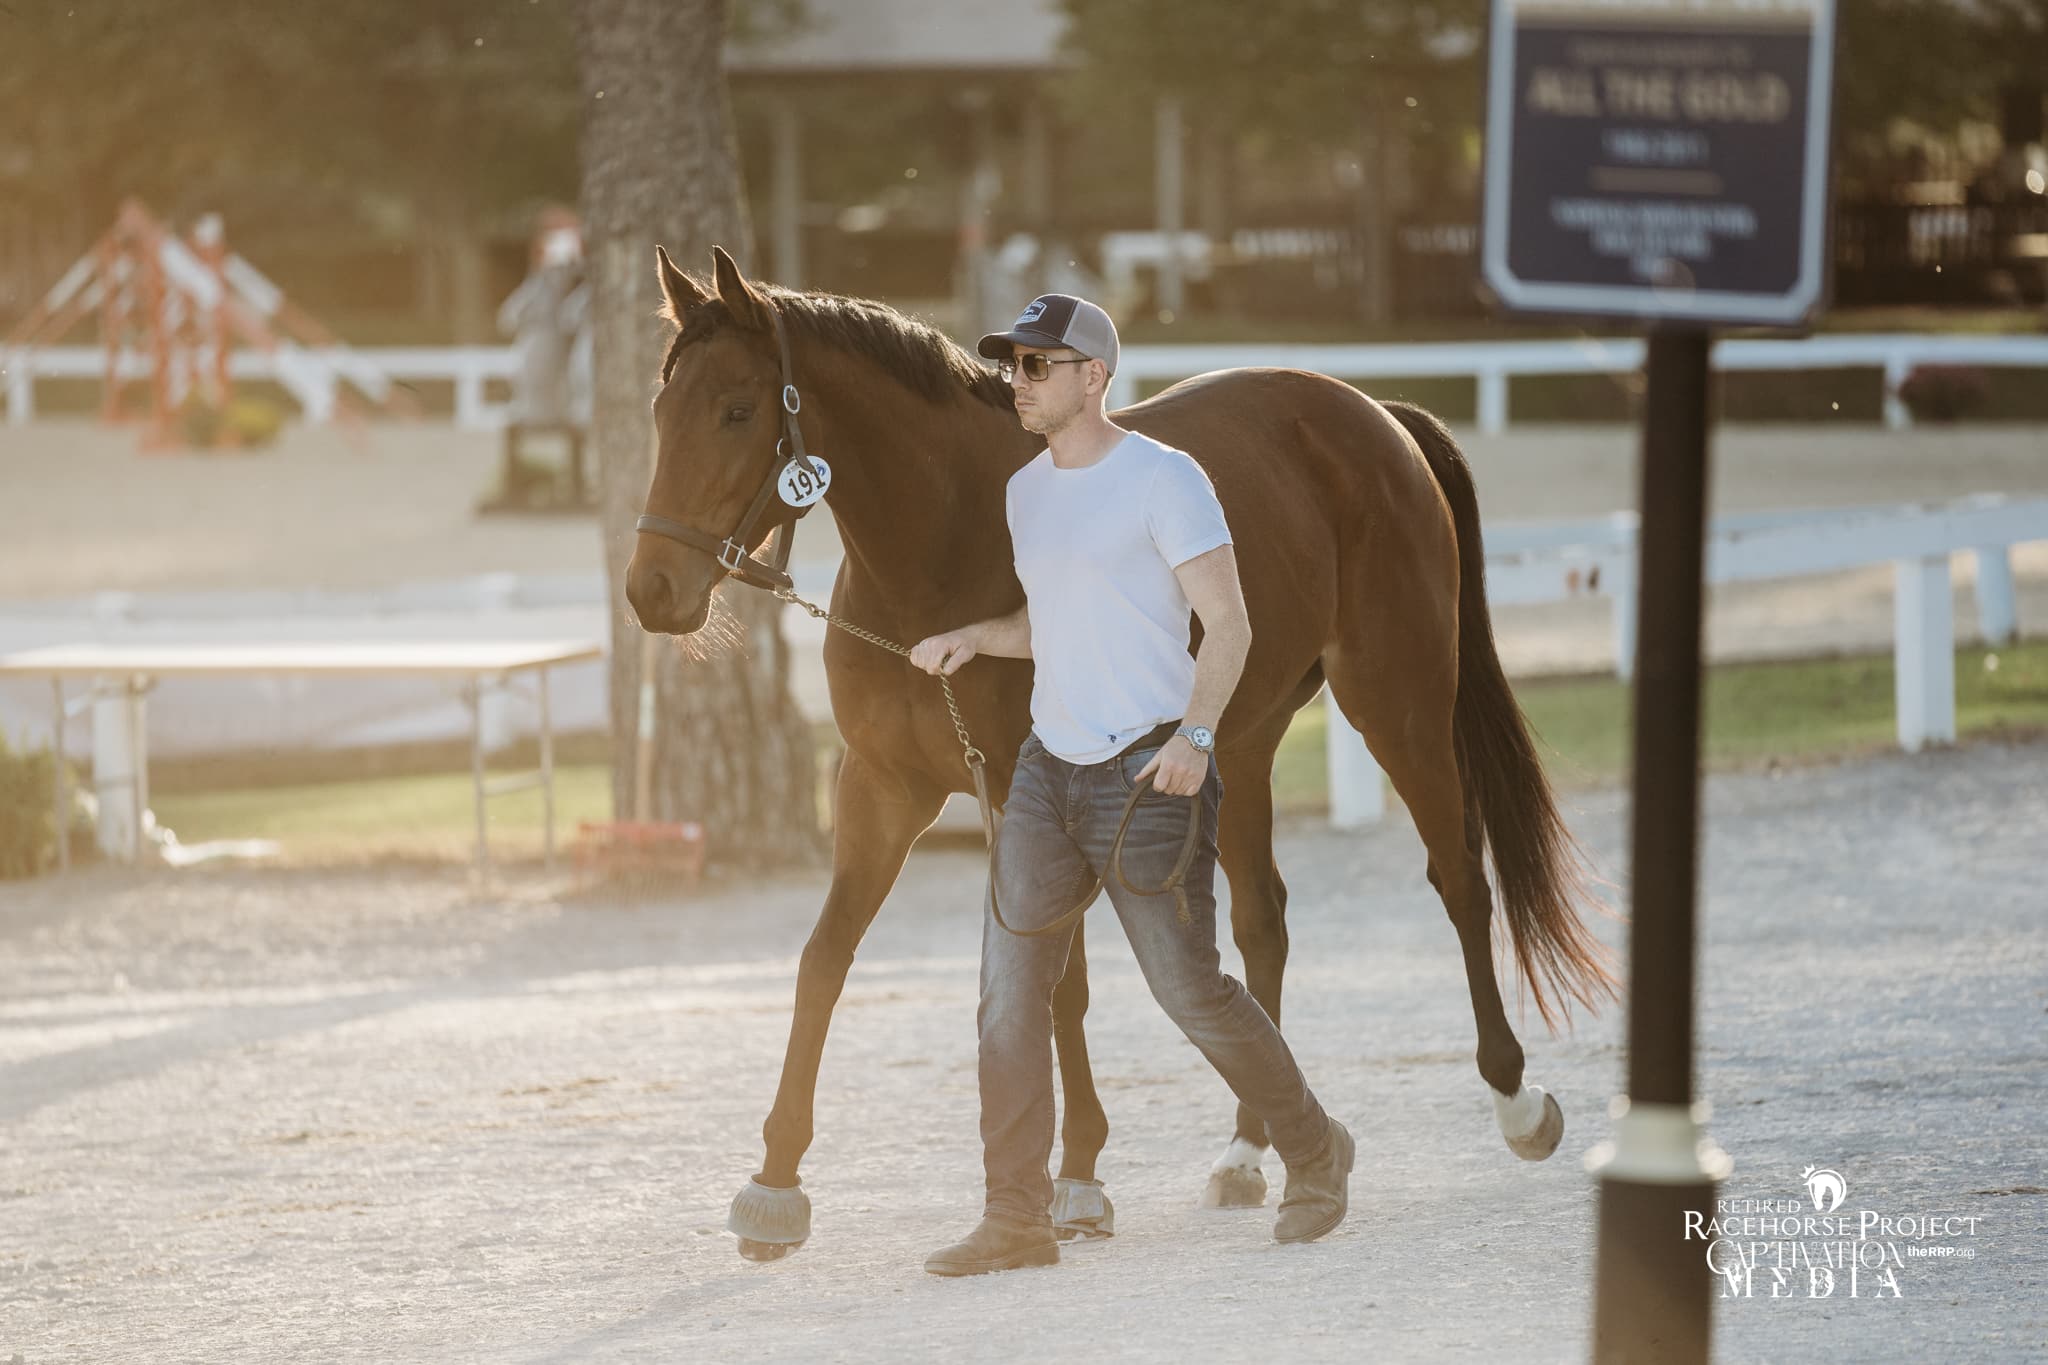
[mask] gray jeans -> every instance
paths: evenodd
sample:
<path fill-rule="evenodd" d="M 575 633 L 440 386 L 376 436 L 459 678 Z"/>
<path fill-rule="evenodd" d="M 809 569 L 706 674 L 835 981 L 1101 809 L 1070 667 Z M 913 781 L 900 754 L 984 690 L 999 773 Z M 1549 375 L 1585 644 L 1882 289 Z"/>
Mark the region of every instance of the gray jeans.
<path fill-rule="evenodd" d="M 1128 891 L 1107 867 L 1110 845 L 1137 775 L 1158 751 L 1157 745 L 1093 764 L 1072 764 L 1049 753 L 1033 734 L 1021 747 L 993 857 L 993 879 L 1007 921 L 1020 930 L 1044 925 L 1071 908 L 1100 874 L 1153 996 L 1244 1104 L 1265 1122 L 1277 1152 L 1291 1165 L 1316 1158 L 1327 1144 L 1328 1122 L 1278 1029 L 1238 980 L 1222 972 L 1216 942 L 1214 879 L 1222 781 L 1214 761 L 1196 797 L 1142 794 L 1125 836 L 1122 866 L 1133 884 L 1156 887 L 1167 880 L 1185 838 L 1189 801 L 1201 802 L 1201 836 L 1184 880 L 1190 918 L 1182 924 L 1171 892 L 1143 897 Z M 985 903 L 978 1020 L 981 1123 L 986 1173 L 986 1213 L 1045 1224 L 1053 1190 L 1048 1165 L 1054 1137 L 1051 996 L 1066 964 L 1073 930 L 1029 939 L 998 927 Z"/>

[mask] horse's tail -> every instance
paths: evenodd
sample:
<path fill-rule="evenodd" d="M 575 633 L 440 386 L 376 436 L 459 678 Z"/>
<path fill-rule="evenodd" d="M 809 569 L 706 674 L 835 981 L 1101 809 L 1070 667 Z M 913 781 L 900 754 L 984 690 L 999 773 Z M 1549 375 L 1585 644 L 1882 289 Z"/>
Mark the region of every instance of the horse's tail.
<path fill-rule="evenodd" d="M 1617 987 L 1606 949 L 1579 918 L 1580 903 L 1600 904 L 1590 894 L 1593 877 L 1583 853 L 1560 816 L 1526 720 L 1509 685 L 1497 653 L 1485 592 L 1485 562 L 1476 496 L 1468 464 L 1450 431 L 1431 413 L 1405 402 L 1384 402 L 1384 406 L 1416 439 L 1453 513 L 1460 569 L 1458 680 L 1453 721 L 1454 747 L 1469 810 L 1476 806 L 1477 822 L 1491 857 L 1517 964 L 1547 1027 L 1556 1032 L 1552 1003 L 1567 994 L 1597 1014 L 1601 998 L 1616 999 Z"/>

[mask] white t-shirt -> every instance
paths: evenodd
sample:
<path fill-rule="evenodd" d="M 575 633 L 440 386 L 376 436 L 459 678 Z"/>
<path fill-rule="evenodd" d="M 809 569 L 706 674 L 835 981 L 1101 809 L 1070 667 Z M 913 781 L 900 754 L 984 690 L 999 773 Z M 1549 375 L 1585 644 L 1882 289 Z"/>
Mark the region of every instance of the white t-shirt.
<path fill-rule="evenodd" d="M 1025 589 L 1035 678 L 1031 702 L 1033 729 L 1048 751 L 1072 763 L 1101 762 L 1162 721 L 1184 717 L 1193 689 L 1196 662 L 1188 652 L 1190 606 L 1172 570 L 1183 562 L 1232 540 L 1210 476 L 1190 455 L 1132 432 L 1095 463 L 1079 469 L 1060 469 L 1045 450 L 1009 478 L 1005 502 L 1019 579 Z"/>

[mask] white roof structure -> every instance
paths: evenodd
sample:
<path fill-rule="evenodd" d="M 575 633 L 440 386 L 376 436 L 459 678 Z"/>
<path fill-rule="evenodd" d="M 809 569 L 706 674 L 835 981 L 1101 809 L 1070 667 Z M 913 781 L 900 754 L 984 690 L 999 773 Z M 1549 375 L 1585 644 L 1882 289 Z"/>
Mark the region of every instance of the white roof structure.
<path fill-rule="evenodd" d="M 1055 0 L 814 0 L 806 0 L 805 17 L 793 31 L 727 49 L 726 69 L 741 76 L 868 74 L 910 71 L 1023 74 L 1047 70 L 1062 64 L 1059 44 L 1067 22 Z"/>

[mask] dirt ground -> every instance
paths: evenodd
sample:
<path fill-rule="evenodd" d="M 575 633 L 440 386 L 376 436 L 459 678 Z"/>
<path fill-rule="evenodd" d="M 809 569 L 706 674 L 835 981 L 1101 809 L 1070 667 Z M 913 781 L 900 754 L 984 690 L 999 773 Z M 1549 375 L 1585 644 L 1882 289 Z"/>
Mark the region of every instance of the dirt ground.
<path fill-rule="evenodd" d="M 958 1282 L 928 1278 L 921 1258 L 972 1222 L 980 1194 L 974 1075 L 974 988 L 983 859 L 955 848 L 916 852 L 855 964 L 827 1051 L 806 1181 L 817 1215 L 810 1245 L 776 1265 L 745 1264 L 722 1227 L 726 1202 L 754 1168 L 786 1034 L 796 958 L 825 887 L 808 877 L 630 906 L 567 898 L 539 881 L 476 897 L 458 879 L 410 873 L 94 872 L 0 892 L 0 1360 L 201 1362 L 314 1360 L 667 1361 L 1575 1361 L 1587 1358 L 1596 1193 L 1579 1157 L 1611 1130 L 1604 1103 L 1621 1082 L 1618 1010 L 1553 1041 L 1527 1025 L 1531 1079 L 1560 1095 L 1569 1129 L 1555 1158 L 1526 1166 L 1504 1150 L 1471 1060 L 1472 1023 L 1458 955 L 1411 829 L 1398 821 L 1362 836 L 1293 827 L 1278 840 L 1294 947 L 1284 1023 L 1313 1085 L 1361 1142 L 1349 1222 L 1324 1243 L 1276 1247 L 1265 1211 L 1202 1212 L 1195 1199 L 1230 1130 L 1228 1094 L 1150 1002 L 1113 919 L 1095 917 L 1091 1044 L 1113 1130 L 1103 1166 L 1120 1233 L 1049 1268 Z M 1736 1161 L 1723 1198 L 1800 1200 L 1805 1167 L 1840 1171 L 1850 1213 L 1977 1218 L 1947 1260 L 1901 1255 L 1900 1296 L 1809 1299 L 1803 1270 L 1789 1292 L 1716 1303 L 1719 1360 L 2047 1360 L 2048 944 L 2042 921 L 2048 748 L 1985 746 L 1838 767 L 1714 778 L 1707 787 L 1698 1073 L 1714 1136 Z M 1582 798 L 1573 823 L 1604 871 L 1623 867 L 1625 800 L 1599 792 Z"/>

